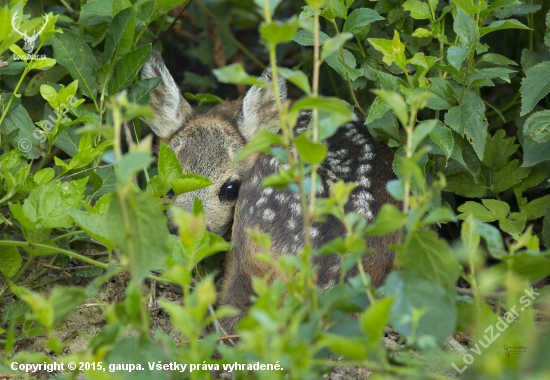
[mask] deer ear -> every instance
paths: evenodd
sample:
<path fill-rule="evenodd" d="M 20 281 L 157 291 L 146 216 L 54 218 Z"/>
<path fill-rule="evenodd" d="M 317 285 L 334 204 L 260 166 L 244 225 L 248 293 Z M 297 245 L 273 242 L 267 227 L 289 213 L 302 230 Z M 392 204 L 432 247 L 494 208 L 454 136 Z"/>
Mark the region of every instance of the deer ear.
<path fill-rule="evenodd" d="M 267 67 L 262 74 L 262 78 L 266 79 L 269 82 L 267 87 L 254 86 L 249 89 L 244 98 L 241 106 L 237 112 L 236 120 L 239 131 L 249 141 L 260 129 L 268 129 L 273 131 L 277 131 L 279 127 L 276 123 L 279 117 L 275 96 L 272 90 L 272 75 L 270 67 Z M 282 104 L 287 100 L 286 80 L 280 74 L 277 79 L 279 95 Z"/>
<path fill-rule="evenodd" d="M 176 132 L 182 128 L 186 121 L 192 114 L 192 109 L 188 102 L 182 96 L 179 88 L 170 74 L 160 54 L 152 50 L 150 60 L 141 68 L 140 77 L 141 80 L 155 77 L 160 77 L 161 81 L 155 90 L 151 93 L 150 104 L 155 116 L 153 120 L 147 120 L 147 122 L 155 134 L 168 143 L 170 139 Z"/>

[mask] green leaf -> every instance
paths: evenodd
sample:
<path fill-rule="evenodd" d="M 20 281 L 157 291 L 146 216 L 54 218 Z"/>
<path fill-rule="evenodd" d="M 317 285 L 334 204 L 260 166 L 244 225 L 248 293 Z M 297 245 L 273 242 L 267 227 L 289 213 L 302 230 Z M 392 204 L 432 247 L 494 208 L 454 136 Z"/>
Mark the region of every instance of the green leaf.
<path fill-rule="evenodd" d="M 274 21 L 269 24 L 263 23 L 260 25 L 259 30 L 260 34 L 264 40 L 271 44 L 275 45 L 292 41 L 296 34 L 298 27 L 298 20 L 296 16 L 294 16 L 289 19 L 285 21 Z"/>
<path fill-rule="evenodd" d="M 85 301 L 88 296 L 86 293 L 86 289 L 81 287 L 73 287 L 57 286 L 51 292 L 48 299 L 48 303 L 53 311 L 54 317 L 52 327 L 58 326 L 66 317 Z"/>
<path fill-rule="evenodd" d="M 252 139 L 248 142 L 244 148 L 239 151 L 235 160 L 237 162 L 239 162 L 247 156 L 255 152 L 269 153 L 269 147 L 273 145 L 277 145 L 281 143 L 281 137 L 277 134 L 267 130 L 268 129 L 262 129 L 256 133 Z"/>
<path fill-rule="evenodd" d="M 505 232 L 511 235 L 520 235 L 524 230 L 527 218 L 525 214 L 519 213 L 511 213 L 508 218 L 499 220 L 499 227 Z"/>
<path fill-rule="evenodd" d="M 543 181 L 548 178 L 548 171 L 545 165 L 542 163 L 537 165 L 530 168 L 531 170 L 529 176 L 522 181 L 517 185 L 522 193 L 523 192 L 539 184 Z"/>
<path fill-rule="evenodd" d="M 468 215 L 471 215 L 483 222 L 492 222 L 497 220 L 506 219 L 510 210 L 510 206 L 506 203 L 498 200 L 490 199 L 482 199 L 483 206 L 476 202 L 466 202 L 457 209 L 463 214 L 458 215 L 459 218 L 464 220 L 467 219 Z"/>
<path fill-rule="evenodd" d="M 377 95 L 389 105 L 403 126 L 408 125 L 409 114 L 409 110 L 407 105 L 405 101 L 401 95 L 397 93 L 392 91 L 378 90 L 372 90 Z"/>
<path fill-rule="evenodd" d="M 412 143 L 411 145 L 413 153 L 422 141 L 428 136 L 439 122 L 438 120 L 425 120 L 417 125 L 414 129 L 412 139 Z"/>
<path fill-rule="evenodd" d="M 439 207 L 430 212 L 430 214 L 422 221 L 428 225 L 432 224 L 447 223 L 452 221 L 456 223 L 457 219 L 454 214 L 449 208 L 445 207 Z"/>
<path fill-rule="evenodd" d="M 503 130 L 498 130 L 492 138 L 488 138 L 486 143 L 484 155 L 482 162 L 493 171 L 498 171 L 507 163 L 509 159 L 517 150 L 519 146 L 518 144 L 514 144 L 515 140 L 515 137 L 505 138 L 506 132 Z"/>
<path fill-rule="evenodd" d="M 550 140 L 543 143 L 536 143 L 532 142 L 529 138 L 525 138 L 523 143 L 524 159 L 522 166 L 529 167 L 545 161 L 550 160 Z"/>
<path fill-rule="evenodd" d="M 40 187 L 32 192 L 23 204 L 22 210 L 26 218 L 32 222 L 38 228 L 68 228 L 72 226 L 72 220 L 63 210 L 64 208 L 75 209 L 79 208 L 86 184 L 86 179 L 81 180 L 65 182 L 56 181 Z"/>
<path fill-rule="evenodd" d="M 288 81 L 292 83 L 309 95 L 311 94 L 311 89 L 308 78 L 302 71 L 296 70 L 292 70 L 285 68 L 278 68 L 278 73 L 282 76 Z"/>
<path fill-rule="evenodd" d="M 150 93 L 157 87 L 161 80 L 160 76 L 151 78 L 145 79 L 133 84 L 128 87 L 128 100 L 136 104 L 143 105 L 148 105 L 150 101 Z"/>
<path fill-rule="evenodd" d="M 167 183 L 183 175 L 183 171 L 180 163 L 177 157 L 173 151 L 167 146 L 163 143 L 161 143 L 159 154 L 158 165 L 159 177 Z"/>
<path fill-rule="evenodd" d="M 263 87 L 267 87 L 267 82 L 263 79 L 251 76 L 246 73 L 243 67 L 240 63 L 235 63 L 222 68 L 213 70 L 213 72 L 216 77 L 220 82 L 233 84 L 238 84 L 257 85 Z"/>
<path fill-rule="evenodd" d="M 475 27 L 473 19 L 463 11 L 459 9 L 454 20 L 453 29 L 459 38 L 459 40 L 463 46 L 469 47 L 473 45 L 475 38 Z"/>
<path fill-rule="evenodd" d="M 474 179 L 471 174 L 466 172 L 455 174 L 447 177 L 447 186 L 445 190 L 450 191 L 462 196 L 472 198 L 481 198 L 485 196 L 487 192 L 487 188 L 484 181 L 485 181 L 483 177 L 479 182 Z"/>
<path fill-rule="evenodd" d="M 362 76 L 363 76 L 363 70 L 355 68 L 356 64 L 356 60 L 352 53 L 345 49 L 344 50 L 344 59 L 339 55 L 334 54 L 327 57 L 325 62 L 338 73 L 343 79 L 347 80 L 348 74 L 350 78 L 353 81 Z"/>
<path fill-rule="evenodd" d="M 489 63 L 497 65 L 510 65 L 517 66 L 518 64 L 514 61 L 502 55 L 497 54 L 493 53 L 485 53 L 477 62 L 477 64 L 485 63 Z"/>
<path fill-rule="evenodd" d="M 407 71 L 406 66 L 405 45 L 401 42 L 399 34 L 397 30 L 394 30 L 394 36 L 392 40 L 380 39 L 373 38 L 367 39 L 372 46 L 372 47 L 384 54 L 383 60 L 386 65 L 390 66 L 393 62 L 404 71 Z"/>
<path fill-rule="evenodd" d="M 448 161 L 453 151 L 454 145 L 454 140 L 451 132 L 443 123 L 439 122 L 435 126 L 433 130 L 429 134 L 430 138 L 433 142 L 439 146 L 444 153 Z"/>
<path fill-rule="evenodd" d="M 50 68 L 56 64 L 56 60 L 51 58 L 42 58 L 44 59 L 35 60 L 31 61 L 28 66 L 28 70 L 38 70 L 46 68 Z"/>
<path fill-rule="evenodd" d="M 109 82 L 108 88 L 109 94 L 113 94 L 132 84 L 141 67 L 150 59 L 151 47 L 151 43 L 138 48 L 135 50 L 125 55 L 116 63 L 113 74 Z"/>
<path fill-rule="evenodd" d="M 33 178 L 35 182 L 39 185 L 44 185 L 51 181 L 55 175 L 55 170 L 52 168 L 46 168 L 42 169 L 37 172 L 36 173 Z"/>
<path fill-rule="evenodd" d="M 327 154 L 328 150 L 326 146 L 321 143 L 316 143 L 309 140 L 304 133 L 292 140 L 297 149 L 300 155 L 306 163 L 313 164 L 319 164 L 323 162 Z"/>
<path fill-rule="evenodd" d="M 522 81 L 520 90 L 521 94 L 521 102 L 522 106 L 520 115 L 523 116 L 529 113 L 536 105 L 536 104 L 550 92 L 550 61 L 546 61 L 538 64 L 526 71 L 526 76 Z"/>
<path fill-rule="evenodd" d="M 550 207 L 546 209 L 543 221 L 542 234 L 542 239 L 545 247 L 548 249 L 550 248 Z"/>
<path fill-rule="evenodd" d="M 362 313 L 359 319 L 361 326 L 368 336 L 369 344 L 373 345 L 381 340 L 380 339 L 388 322 L 390 312 L 394 299 L 392 298 L 383 298 L 370 306 L 367 310 Z"/>
<path fill-rule="evenodd" d="M 485 35 L 494 31 L 506 29 L 512 29 L 531 30 L 530 28 L 523 24 L 519 21 L 515 19 L 509 19 L 507 20 L 501 20 L 492 22 L 488 27 L 484 27 L 480 28 L 480 36 L 482 37 Z"/>
<path fill-rule="evenodd" d="M 95 97 L 97 93 L 99 86 L 96 73 L 98 65 L 95 57 L 91 49 L 80 37 L 70 30 L 63 29 L 63 33 L 54 36 L 52 42 L 54 53 L 54 57 L 58 63 L 66 68 L 69 72 L 72 78 L 79 81 L 79 86 L 83 94 L 95 101 Z"/>
<path fill-rule="evenodd" d="M 327 347 L 335 353 L 346 357 L 353 360 L 365 360 L 369 355 L 365 346 L 366 342 L 364 338 L 356 337 L 346 337 L 334 334 L 324 333 L 322 336 L 320 344 Z"/>
<path fill-rule="evenodd" d="M 167 242 L 170 235 L 167 227 L 168 223 L 165 215 L 158 206 L 158 200 L 145 193 L 138 193 L 132 192 L 122 201 L 117 197 L 113 197 L 110 202 L 108 211 L 105 217 L 105 227 L 111 242 L 120 249 L 122 255 L 132 262 L 134 270 L 135 280 L 139 282 L 148 275 L 150 270 L 162 269 L 169 252 Z"/>
<path fill-rule="evenodd" d="M 69 164 L 64 163 L 63 161 L 55 157 L 56 164 L 63 167 L 65 172 L 75 169 L 82 168 L 93 162 L 95 158 L 103 154 L 104 150 L 112 144 L 108 141 L 104 141 L 100 143 L 95 147 L 92 138 L 91 134 L 84 134 L 79 141 L 78 151 L 76 155 L 72 158 Z"/>
<path fill-rule="evenodd" d="M 317 110 L 340 115 L 348 119 L 341 124 L 350 121 L 354 119 L 353 108 L 347 103 L 341 99 L 320 97 L 315 98 L 311 97 L 304 97 L 294 103 L 291 108 L 290 112 L 296 114 L 300 111 L 305 110 L 317 109 Z"/>
<path fill-rule="evenodd" d="M 422 277 L 438 284 L 450 294 L 455 292 L 456 281 L 458 280 L 460 269 L 458 261 L 446 241 L 442 239 L 438 239 L 434 231 L 417 230 L 410 233 L 407 244 L 408 251 L 399 261 L 404 270 L 413 273 L 421 275 Z"/>
<path fill-rule="evenodd" d="M 520 161 L 516 159 L 511 161 L 506 164 L 499 170 L 493 173 L 491 187 L 491 191 L 496 193 L 501 192 L 515 185 L 525 178 L 529 175 L 530 169 L 523 167 L 518 167 L 519 162 Z"/>
<path fill-rule="evenodd" d="M 10 322 L 16 324 L 21 324 L 25 322 L 25 315 L 29 313 L 30 309 L 28 305 L 23 301 L 19 300 L 20 301 L 13 301 L 7 304 L 4 309 L 2 317 L 1 322 L 2 323 Z"/>
<path fill-rule="evenodd" d="M 41 96 L 45 99 L 52 108 L 57 110 L 59 106 L 58 94 L 54 88 L 48 85 L 44 84 L 40 86 L 40 92 Z"/>
<path fill-rule="evenodd" d="M 467 46 L 450 46 L 447 51 L 447 60 L 456 70 L 460 70 L 462 63 L 468 55 L 470 50 Z"/>
<path fill-rule="evenodd" d="M 407 217 L 392 204 L 387 203 L 382 206 L 374 221 L 366 228 L 365 233 L 368 236 L 376 236 L 385 235 L 400 229 L 405 223 Z"/>
<path fill-rule="evenodd" d="M 217 96 L 212 94 L 204 93 L 193 94 L 189 92 L 185 92 L 184 95 L 187 99 L 195 100 L 198 101 L 198 105 L 199 107 L 203 105 L 204 104 L 214 102 L 220 103 L 224 103 L 224 100 Z"/>
<path fill-rule="evenodd" d="M 182 194 L 188 192 L 193 191 L 207 187 L 213 184 L 210 180 L 206 178 L 192 173 L 187 174 L 182 174 L 181 176 L 170 181 L 170 185 L 176 195 Z"/>
<path fill-rule="evenodd" d="M 13 276 L 17 273 L 20 268 L 22 264 L 22 259 L 17 247 L 13 246 L 0 246 L 0 271 L 4 277 L 9 278 Z"/>
<path fill-rule="evenodd" d="M 473 92 L 467 92 L 464 98 L 463 104 L 452 108 L 446 113 L 444 119 L 446 124 L 461 135 L 466 135 L 469 141 L 473 146 L 476 153 L 480 160 L 483 160 L 484 154 L 484 150 L 487 138 L 488 123 L 485 117 L 485 106 L 481 98 Z"/>
<path fill-rule="evenodd" d="M 305 46 L 313 46 L 314 44 L 314 40 L 313 35 L 310 31 L 306 30 L 299 30 L 294 37 L 294 41 L 300 45 Z M 327 34 L 321 31 L 319 33 L 319 44 L 320 46 L 324 44 L 324 42 L 330 38 Z"/>
<path fill-rule="evenodd" d="M 115 247 L 110 240 L 108 231 L 106 230 L 104 217 L 101 215 L 82 211 L 74 209 L 65 208 L 63 211 L 84 231 L 93 238 L 100 242 L 102 244 L 110 251 Z"/>
<path fill-rule="evenodd" d="M 25 89 L 24 94 L 26 96 L 33 96 L 38 94 L 40 86 L 49 82 L 56 83 L 67 74 L 67 70 L 63 67 L 59 65 L 56 65 L 48 70 L 38 73 L 31 78 Z"/>
<path fill-rule="evenodd" d="M 418 20 L 427 19 L 431 19 L 432 15 L 431 14 L 430 9 L 427 3 L 424 3 L 419 0 L 408 0 L 403 4 L 403 8 L 411 12 L 411 17 Z"/>
<path fill-rule="evenodd" d="M 452 1 L 457 7 L 463 11 L 468 15 L 472 16 L 474 13 L 474 7 L 473 0 L 452 0 Z"/>
<path fill-rule="evenodd" d="M 546 110 L 533 113 L 525 122 L 523 128 L 523 132 L 524 136 L 530 139 L 536 143 L 543 143 L 550 140 L 550 110 Z"/>
<path fill-rule="evenodd" d="M 381 97 L 377 96 L 372 103 L 369 109 L 368 115 L 365 124 L 369 124 L 378 119 L 382 118 L 391 108 L 388 103 L 385 102 Z"/>
<path fill-rule="evenodd" d="M 92 44 L 95 46 L 101 42 L 105 36 L 105 33 L 111 21 L 113 10 L 114 0 L 91 0 L 82 6 L 78 23 L 86 28 L 88 32 L 93 38 Z"/>
<path fill-rule="evenodd" d="M 532 220 L 537 219 L 545 215 L 546 210 L 550 204 L 550 195 L 546 195 L 529 202 L 525 205 L 520 207 L 521 212 L 525 214 L 528 220 Z"/>
<path fill-rule="evenodd" d="M 371 9 L 367 8 L 358 8 L 351 12 L 348 16 L 344 24 L 342 31 L 351 33 L 356 34 L 361 34 L 365 29 L 369 25 L 374 22 L 384 20 L 384 17 L 380 16 L 377 12 Z"/>
<path fill-rule="evenodd" d="M 115 15 L 107 30 L 107 35 L 105 43 L 105 47 L 103 53 L 103 65 L 113 62 L 117 62 L 121 57 L 130 52 L 133 41 L 135 28 L 135 18 L 132 7 L 128 7 Z"/>
<path fill-rule="evenodd" d="M 499 219 L 491 212 L 485 207 L 479 203 L 470 201 L 468 201 L 458 207 L 458 211 L 462 213 L 458 215 L 458 218 L 465 220 L 467 219 L 469 215 L 470 215 L 484 222 L 492 222 Z"/>
<path fill-rule="evenodd" d="M 354 37 L 351 33 L 340 33 L 334 37 L 326 40 L 322 47 L 321 54 L 321 58 L 320 56 L 321 61 L 325 60 L 329 56 L 335 52 L 339 51 L 347 41 Z"/>
<path fill-rule="evenodd" d="M 550 260 L 546 257 L 542 255 L 534 253 L 520 253 L 513 256 L 509 256 L 503 257 L 503 263 L 497 265 L 498 269 L 506 270 L 508 269 L 520 276 L 526 278 L 529 282 L 533 283 L 540 280 L 545 277 L 550 273 Z"/>
<path fill-rule="evenodd" d="M 149 152 L 131 152 L 124 155 L 122 159 L 118 165 L 117 176 L 121 183 L 126 183 L 131 180 L 132 176 L 136 173 L 149 167 L 152 160 L 151 153 Z"/>
<path fill-rule="evenodd" d="M 457 318 L 455 302 L 441 286 L 434 282 L 425 279 L 413 273 L 407 272 L 400 273 L 392 272 L 387 279 L 383 289 L 386 297 L 393 297 L 394 301 L 391 308 L 390 323 L 400 334 L 407 336 L 414 336 L 419 340 L 434 338 L 434 344 L 441 343 L 451 335 L 455 328 Z"/>
<path fill-rule="evenodd" d="M 30 159 L 35 159 L 41 157 L 41 152 L 36 148 L 39 147 L 44 150 L 44 143 L 45 139 L 41 139 L 42 135 L 38 133 L 26 109 L 21 104 L 14 109 L 8 112 L 4 120 L 0 126 L 0 130 L 2 133 L 7 135 L 15 130 L 19 130 L 18 135 L 11 142 L 12 146 L 20 148 L 22 155 Z"/>

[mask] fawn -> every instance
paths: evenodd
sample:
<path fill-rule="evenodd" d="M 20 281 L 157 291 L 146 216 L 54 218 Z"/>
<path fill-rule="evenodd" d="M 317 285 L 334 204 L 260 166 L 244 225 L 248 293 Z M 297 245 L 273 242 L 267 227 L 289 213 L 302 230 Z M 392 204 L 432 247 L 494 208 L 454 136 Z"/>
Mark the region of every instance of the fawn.
<path fill-rule="evenodd" d="M 289 191 L 261 187 L 262 181 L 266 176 L 277 173 L 281 164 L 276 158 L 259 153 L 249 156 L 238 164 L 234 164 L 235 155 L 262 128 L 276 130 L 278 115 L 274 94 L 270 89 L 253 86 L 242 99 L 220 105 L 203 114 L 195 114 L 182 95 L 159 54 L 153 50 L 150 61 L 141 69 L 140 79 L 159 77 L 163 79 L 151 95 L 150 105 L 156 117 L 148 122 L 151 128 L 176 154 L 185 172 L 196 173 L 210 179 L 214 184 L 206 188 L 177 196 L 174 204 L 191 211 L 194 197 L 198 197 L 204 206 L 208 231 L 230 238 L 232 247 L 225 259 L 220 298 L 220 304 L 233 306 L 245 312 L 251 303 L 253 276 L 263 276 L 270 272 L 270 266 L 253 258 L 261 250 L 245 232 L 245 228 L 257 227 L 272 237 L 272 254 L 275 259 L 283 254 L 294 254 L 302 248 L 303 228 L 299 195 Z M 328 197 L 329 181 L 357 182 L 357 186 L 351 193 L 344 211 L 360 213 L 370 221 L 384 203 L 393 201 L 385 189 L 386 182 L 394 178 L 392 168 L 393 152 L 389 147 L 374 140 L 362 123 L 349 123 L 339 128 L 335 135 L 325 141 L 329 154 L 317 171 L 323 182 L 317 196 Z M 367 239 L 367 245 L 375 251 L 363 257 L 363 265 L 374 286 L 381 285 L 392 266 L 393 254 L 386 246 L 394 238 L 386 236 Z M 318 266 L 317 283 L 324 291 L 338 282 L 342 255 L 328 255 L 315 258 L 313 264 Z M 345 233 L 344 226 L 335 218 L 330 215 L 324 223 L 313 223 L 310 233 L 312 243 L 316 248 Z M 311 112 L 302 112 L 295 126 L 296 136 L 306 129 L 311 119 Z M 287 95 L 285 80 L 279 76 L 278 83 L 281 100 L 285 102 Z M 239 317 L 222 322 L 227 331 L 232 331 Z M 271 73 L 266 71 L 262 77 L 271 81 Z"/>

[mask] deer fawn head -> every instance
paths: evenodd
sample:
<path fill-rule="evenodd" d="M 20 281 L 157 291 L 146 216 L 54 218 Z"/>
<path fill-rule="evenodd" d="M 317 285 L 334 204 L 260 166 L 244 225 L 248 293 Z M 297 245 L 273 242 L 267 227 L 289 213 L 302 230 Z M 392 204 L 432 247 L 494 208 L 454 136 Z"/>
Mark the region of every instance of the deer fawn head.
<path fill-rule="evenodd" d="M 34 49 L 34 44 L 38 37 L 42 32 L 48 23 L 50 17 L 47 13 L 44 17 L 44 22 L 41 27 L 41 28 L 36 31 L 31 35 L 27 35 L 27 30 L 21 32 L 16 24 L 16 20 L 20 17 L 18 13 L 20 11 L 16 11 L 11 19 L 11 23 L 13 30 L 17 32 L 23 39 L 25 41 L 27 53 L 31 54 Z"/>
<path fill-rule="evenodd" d="M 239 188 L 245 174 L 251 167 L 254 161 L 253 155 L 237 164 L 234 163 L 235 156 L 261 128 L 277 129 L 278 114 L 273 92 L 269 88 L 252 87 L 241 101 L 231 102 L 218 106 L 203 114 L 194 113 L 187 101 L 183 97 L 179 89 L 159 54 L 153 51 L 149 62 L 145 64 L 140 73 L 141 80 L 159 76 L 162 80 L 151 96 L 150 105 L 154 112 L 155 118 L 147 122 L 155 134 L 169 146 L 177 156 L 185 172 L 198 174 L 210 179 L 214 184 L 206 188 L 177 196 L 174 203 L 184 209 L 191 210 L 195 196 L 201 200 L 205 209 L 207 227 L 210 231 L 226 237 L 231 229 L 234 211 L 239 193 Z M 280 96 L 283 102 L 286 100 L 286 85 L 284 79 L 280 77 L 278 81 Z M 264 79 L 271 81 L 271 74 L 267 69 L 263 74 Z"/>

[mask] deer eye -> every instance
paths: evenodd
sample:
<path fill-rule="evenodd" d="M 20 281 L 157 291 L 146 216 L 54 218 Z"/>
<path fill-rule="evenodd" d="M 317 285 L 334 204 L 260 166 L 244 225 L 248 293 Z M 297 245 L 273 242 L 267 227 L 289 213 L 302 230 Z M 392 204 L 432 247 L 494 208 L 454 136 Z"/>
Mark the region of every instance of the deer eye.
<path fill-rule="evenodd" d="M 222 193 L 221 195 L 227 200 L 232 201 L 237 199 L 240 186 L 240 183 L 236 182 L 232 182 L 225 185 L 222 189 Z"/>

